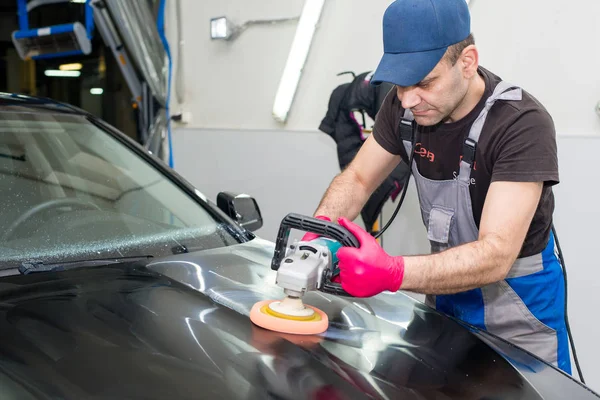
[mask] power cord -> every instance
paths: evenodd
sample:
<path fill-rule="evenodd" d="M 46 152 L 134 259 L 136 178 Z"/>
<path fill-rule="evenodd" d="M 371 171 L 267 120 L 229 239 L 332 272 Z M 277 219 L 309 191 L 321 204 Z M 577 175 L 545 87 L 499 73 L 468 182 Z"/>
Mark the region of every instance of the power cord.
<path fill-rule="evenodd" d="M 408 163 L 408 173 L 403 185 L 403 190 L 397 206 L 394 212 L 388 221 L 386 225 L 382 228 L 373 236 L 377 239 L 385 232 L 395 218 L 400 209 L 405 197 L 408 190 L 408 187 L 412 173 L 412 167 L 414 155 L 414 150 L 416 133 L 414 128 L 413 133 L 411 140 L 411 152 Z"/>
<path fill-rule="evenodd" d="M 582 374 L 577 355 L 575 346 L 572 335 L 568 318 L 567 301 L 568 292 L 567 287 L 567 276 L 566 267 L 564 259 L 556 231 L 554 225 L 552 225 L 552 231 L 554 238 L 558 250 L 558 254 L 561 264 L 564 278 L 565 290 L 564 288 L 565 296 L 565 319 L 566 327 L 569 339 L 573 353 L 573 357 L 581 382 L 585 384 L 585 381 Z"/>

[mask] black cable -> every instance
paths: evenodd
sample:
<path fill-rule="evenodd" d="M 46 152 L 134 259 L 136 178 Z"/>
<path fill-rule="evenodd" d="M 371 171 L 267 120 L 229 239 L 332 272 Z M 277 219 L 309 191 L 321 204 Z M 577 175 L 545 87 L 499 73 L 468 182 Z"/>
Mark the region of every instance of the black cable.
<path fill-rule="evenodd" d="M 569 339 L 573 353 L 573 358 L 580 378 L 581 382 L 585 384 L 585 381 L 582 374 L 578 359 L 576 352 L 575 346 L 572 335 L 568 318 L 567 301 L 568 292 L 567 289 L 567 276 L 566 267 L 564 259 L 556 231 L 554 225 L 552 225 L 552 231 L 558 252 L 558 254 L 562 268 L 564 278 L 564 282 L 565 288 L 564 287 L 565 305 L 565 319 L 566 327 Z"/>
<path fill-rule="evenodd" d="M 414 148 L 416 140 L 415 141 L 416 133 L 414 128 L 413 133 L 411 140 L 411 152 L 408 163 L 408 171 L 407 176 L 404 183 L 403 191 L 398 204 L 393 214 L 390 218 L 385 226 L 377 232 L 374 236 L 376 239 L 379 238 L 390 225 L 395 218 L 400 209 L 400 208 L 403 203 L 406 193 L 407 193 L 411 175 L 412 175 L 412 166 L 414 155 Z"/>

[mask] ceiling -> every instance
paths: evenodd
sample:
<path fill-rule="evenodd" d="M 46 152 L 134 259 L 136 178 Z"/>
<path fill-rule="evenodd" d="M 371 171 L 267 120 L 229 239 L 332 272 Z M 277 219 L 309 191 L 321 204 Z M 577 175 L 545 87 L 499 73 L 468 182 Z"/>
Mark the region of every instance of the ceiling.
<path fill-rule="evenodd" d="M 0 0 L 0 13 L 12 13 L 16 15 L 17 7 L 17 0 Z"/>
<path fill-rule="evenodd" d="M 0 47 L 3 51 L 7 46 L 12 46 L 11 38 L 11 34 L 13 31 L 18 29 L 17 6 L 16 7 L 17 1 L 15 0 L 0 0 Z"/>

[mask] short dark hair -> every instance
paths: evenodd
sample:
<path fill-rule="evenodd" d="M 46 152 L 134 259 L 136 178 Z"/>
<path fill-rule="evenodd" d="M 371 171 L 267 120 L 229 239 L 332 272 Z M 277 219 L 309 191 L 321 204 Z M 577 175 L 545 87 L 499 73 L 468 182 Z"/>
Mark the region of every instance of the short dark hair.
<path fill-rule="evenodd" d="M 449 46 L 444 57 L 450 64 L 451 66 L 455 65 L 463 50 L 467 47 L 475 44 L 475 42 L 473 34 L 469 34 L 467 38 L 460 42 L 453 45 Z"/>

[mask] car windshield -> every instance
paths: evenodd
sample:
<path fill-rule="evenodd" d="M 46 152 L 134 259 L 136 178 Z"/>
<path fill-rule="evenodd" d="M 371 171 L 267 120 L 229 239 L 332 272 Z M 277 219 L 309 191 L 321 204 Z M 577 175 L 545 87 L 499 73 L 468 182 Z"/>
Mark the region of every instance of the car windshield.
<path fill-rule="evenodd" d="M 0 221 L 0 268 L 14 267 L 33 260 L 51 263 L 114 257 L 160 256 L 186 251 L 219 247 L 239 243 L 236 229 L 220 218 L 213 208 L 199 198 L 195 199 L 137 153 L 82 115 L 41 112 L 2 112 L 0 114 L 0 190 L 1 194 Z"/>

